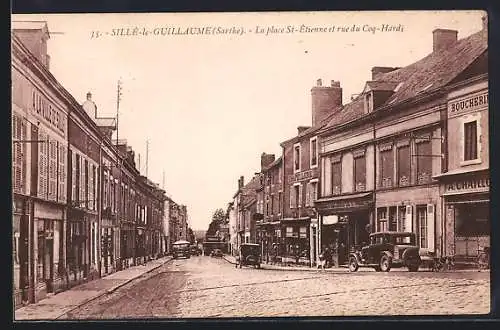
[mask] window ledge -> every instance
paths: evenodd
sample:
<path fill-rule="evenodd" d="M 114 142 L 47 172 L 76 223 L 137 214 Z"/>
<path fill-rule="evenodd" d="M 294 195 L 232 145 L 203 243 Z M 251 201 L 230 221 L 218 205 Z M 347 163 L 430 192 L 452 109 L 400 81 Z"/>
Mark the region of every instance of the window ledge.
<path fill-rule="evenodd" d="M 314 164 L 310 164 L 310 169 L 318 168 L 318 164 L 312 165 Z"/>
<path fill-rule="evenodd" d="M 462 161 L 460 162 L 460 166 L 465 166 L 477 164 L 481 164 L 482 163 L 481 159 L 474 159 L 472 160 Z"/>

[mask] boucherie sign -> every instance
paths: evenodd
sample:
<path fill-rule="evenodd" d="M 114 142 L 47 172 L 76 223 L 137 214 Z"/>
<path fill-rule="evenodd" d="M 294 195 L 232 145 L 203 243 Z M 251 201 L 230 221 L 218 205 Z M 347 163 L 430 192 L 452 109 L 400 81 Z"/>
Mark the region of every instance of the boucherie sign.
<path fill-rule="evenodd" d="M 464 113 L 478 110 L 488 106 L 488 90 L 483 92 L 474 94 L 463 98 L 451 100 L 448 103 L 448 113 L 450 117 L 460 115 Z"/>

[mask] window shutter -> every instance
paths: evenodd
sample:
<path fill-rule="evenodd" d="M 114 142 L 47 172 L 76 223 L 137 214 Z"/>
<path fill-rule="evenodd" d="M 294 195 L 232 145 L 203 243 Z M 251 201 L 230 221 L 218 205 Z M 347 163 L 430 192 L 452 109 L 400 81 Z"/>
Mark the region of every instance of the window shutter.
<path fill-rule="evenodd" d="M 407 205 L 406 208 L 405 216 L 404 231 L 407 232 L 411 232 L 413 231 L 412 226 L 412 207 L 411 205 Z"/>
<path fill-rule="evenodd" d="M 21 193 L 26 193 L 27 182 L 26 171 L 27 163 L 26 165 L 27 159 L 27 148 L 25 143 L 21 143 L 19 147 L 20 151 L 20 163 L 19 165 L 21 169 L 20 168 L 21 175 L 20 182 L 21 180 L 21 185 L 20 187 Z M 24 141 L 25 140 L 27 139 L 27 124 L 25 120 L 21 120 L 21 134 L 20 139 Z"/>
<path fill-rule="evenodd" d="M 39 143 L 38 168 L 38 197 L 43 198 L 47 198 L 47 151 L 48 147 L 46 142 L 47 137 L 44 130 L 40 128 L 39 135 L 39 139 L 45 142 Z"/>
<path fill-rule="evenodd" d="M 79 159 L 79 170 L 80 168 L 79 175 L 79 188 L 78 186 L 79 192 L 79 202 L 78 206 L 81 207 L 85 206 L 83 201 L 86 199 L 84 193 L 84 170 L 85 172 L 84 165 L 84 160 L 82 156 L 80 156 Z"/>
<path fill-rule="evenodd" d="M 301 183 L 299 186 L 299 197 L 298 206 L 299 208 L 303 206 L 303 186 Z"/>
<path fill-rule="evenodd" d="M 71 162 L 72 170 L 71 168 L 72 174 L 72 191 L 71 198 L 73 202 L 76 200 L 77 191 L 76 186 L 76 155 L 74 151 L 72 151 L 71 154 Z"/>
<path fill-rule="evenodd" d="M 12 167 L 13 173 L 13 180 L 12 184 L 15 192 L 22 193 L 22 160 L 23 156 L 22 153 L 22 149 L 23 141 L 13 144 L 13 169 Z M 13 116 L 13 129 L 14 139 L 22 140 L 21 133 L 21 123 L 22 119 L 17 116 Z"/>
<path fill-rule="evenodd" d="M 427 204 L 427 235 L 428 249 L 431 253 L 435 251 L 435 205 L 433 204 Z"/>
<path fill-rule="evenodd" d="M 306 186 L 306 196 L 305 205 L 307 208 L 310 204 L 311 194 L 311 183 L 307 183 Z"/>
<path fill-rule="evenodd" d="M 291 186 L 290 191 L 290 207 L 291 209 L 295 208 L 296 203 L 295 200 L 295 186 Z"/>

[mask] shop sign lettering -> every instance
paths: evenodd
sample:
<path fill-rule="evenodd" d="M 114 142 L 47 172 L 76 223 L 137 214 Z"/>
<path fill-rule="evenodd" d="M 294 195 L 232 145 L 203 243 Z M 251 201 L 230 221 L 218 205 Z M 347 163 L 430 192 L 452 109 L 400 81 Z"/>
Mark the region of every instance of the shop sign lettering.
<path fill-rule="evenodd" d="M 450 192 L 467 191 L 488 191 L 490 186 L 490 182 L 489 178 L 485 178 L 481 179 L 473 179 L 458 181 L 453 182 L 446 185 L 446 191 Z"/>
<path fill-rule="evenodd" d="M 459 113 L 472 111 L 482 107 L 485 105 L 488 105 L 488 92 L 484 92 L 484 93 L 459 100 L 453 100 L 448 103 L 448 110 L 450 116 L 458 115 Z"/>
<path fill-rule="evenodd" d="M 66 131 L 66 121 L 62 112 L 57 109 L 54 105 L 43 96 L 35 90 L 33 90 L 32 97 L 32 113 L 39 118 L 43 118 L 44 121 L 48 123 L 54 128 L 55 128 L 65 135 Z"/>
<path fill-rule="evenodd" d="M 317 177 L 317 173 L 316 171 L 311 169 L 311 170 L 302 171 L 289 176 L 288 181 L 288 183 L 293 183 L 311 179 Z"/>

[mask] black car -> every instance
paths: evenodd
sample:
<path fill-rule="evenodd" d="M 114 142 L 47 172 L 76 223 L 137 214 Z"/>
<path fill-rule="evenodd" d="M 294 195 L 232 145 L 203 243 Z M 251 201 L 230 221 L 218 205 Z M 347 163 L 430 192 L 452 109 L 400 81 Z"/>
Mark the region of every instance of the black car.
<path fill-rule="evenodd" d="M 361 248 L 361 249 L 351 253 L 349 257 L 349 270 L 353 272 L 357 271 L 359 267 L 372 267 L 377 271 L 387 272 L 392 268 L 397 268 L 408 267 L 410 272 L 417 272 L 422 262 L 420 255 L 420 250 L 416 243 L 416 234 L 407 232 L 378 232 L 370 235 L 370 244 Z"/>
<path fill-rule="evenodd" d="M 239 255 L 237 258 L 237 262 L 234 266 L 242 268 L 242 266 L 253 266 L 257 268 L 261 268 L 261 256 L 260 245 L 256 244 L 248 243 L 242 243 L 239 250 Z"/>

